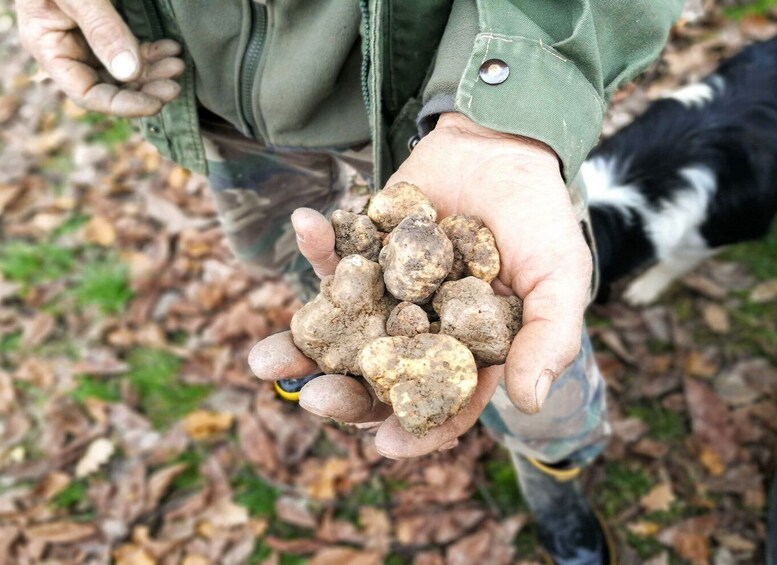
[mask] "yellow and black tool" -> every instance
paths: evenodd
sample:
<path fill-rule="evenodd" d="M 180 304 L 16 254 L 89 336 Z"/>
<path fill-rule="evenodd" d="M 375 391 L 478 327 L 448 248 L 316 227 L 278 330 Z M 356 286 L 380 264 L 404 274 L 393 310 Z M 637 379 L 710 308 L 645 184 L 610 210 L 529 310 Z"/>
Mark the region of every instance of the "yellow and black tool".
<path fill-rule="evenodd" d="M 292 402 L 299 402 L 299 394 L 304 385 L 325 373 L 319 372 L 299 378 L 282 379 L 274 382 L 274 387 L 277 394 L 285 400 Z"/>

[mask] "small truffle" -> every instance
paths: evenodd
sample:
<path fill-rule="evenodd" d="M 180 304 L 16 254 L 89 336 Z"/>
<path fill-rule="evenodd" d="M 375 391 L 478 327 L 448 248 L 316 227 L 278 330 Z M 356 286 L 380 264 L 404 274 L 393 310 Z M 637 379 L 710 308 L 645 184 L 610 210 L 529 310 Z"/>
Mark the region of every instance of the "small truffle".
<path fill-rule="evenodd" d="M 480 219 L 474 216 L 457 215 L 444 218 L 439 225 L 443 231 L 453 244 L 454 254 L 454 262 L 451 270 L 446 280 L 457 280 L 467 276 L 474 276 L 489 283 L 497 277 L 501 266 L 499 255 L 493 235 L 489 229 L 485 227 Z"/>
<path fill-rule="evenodd" d="M 291 323 L 292 337 L 295 344 L 304 354 L 315 361 L 324 373 L 359 373 L 359 354 L 364 346 L 373 340 L 387 335 L 385 331 L 386 320 L 397 301 L 384 294 L 384 286 L 379 265 L 359 255 L 350 255 L 340 261 L 333 276 L 324 277 L 321 284 L 321 292 L 316 298 L 301 308 L 293 317 Z"/>
<path fill-rule="evenodd" d="M 425 312 L 420 306 L 407 302 L 400 302 L 392 311 L 386 323 L 386 331 L 389 336 L 400 336 L 413 337 L 418 334 L 429 333 L 430 323 Z"/>
<path fill-rule="evenodd" d="M 372 261 L 377 261 L 382 246 L 382 242 L 377 229 L 368 216 L 341 210 L 337 210 L 332 214 L 331 222 L 335 232 L 335 251 L 341 257 L 358 254 Z"/>
<path fill-rule="evenodd" d="M 369 217 L 380 231 L 388 233 L 397 227 L 404 218 L 412 215 L 425 217 L 434 222 L 437 216 L 436 209 L 424 194 L 414 185 L 404 182 L 400 182 L 384 189 L 373 196 L 368 205 L 367 212 Z"/>

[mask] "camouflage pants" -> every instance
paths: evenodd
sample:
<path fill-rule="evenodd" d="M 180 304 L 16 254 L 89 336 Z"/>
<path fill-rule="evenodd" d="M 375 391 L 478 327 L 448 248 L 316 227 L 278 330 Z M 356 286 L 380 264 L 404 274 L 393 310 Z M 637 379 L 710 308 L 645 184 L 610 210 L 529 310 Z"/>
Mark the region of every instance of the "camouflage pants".
<path fill-rule="evenodd" d="M 313 207 L 326 215 L 336 209 L 355 172 L 367 177 L 371 174 L 371 154 L 369 146 L 361 150 L 310 152 L 276 152 L 237 136 L 231 130 L 214 128 L 207 131 L 206 148 L 209 162 L 211 186 L 224 231 L 235 254 L 251 268 L 267 274 L 284 276 L 304 300 L 310 299 L 318 291 L 318 280 L 309 264 L 299 255 L 289 217 L 296 207 Z M 480 419 L 509 450 L 550 463 L 564 460 L 583 465 L 596 457 L 605 446 L 610 433 L 606 410 L 604 382 L 596 366 L 589 339 L 584 331 L 581 350 L 576 360 L 554 383 L 540 414 L 529 416 L 518 411 L 510 402 L 503 383 L 499 386 L 491 403 Z M 587 211 L 583 191 L 573 188 L 572 198 L 582 221 Z"/>

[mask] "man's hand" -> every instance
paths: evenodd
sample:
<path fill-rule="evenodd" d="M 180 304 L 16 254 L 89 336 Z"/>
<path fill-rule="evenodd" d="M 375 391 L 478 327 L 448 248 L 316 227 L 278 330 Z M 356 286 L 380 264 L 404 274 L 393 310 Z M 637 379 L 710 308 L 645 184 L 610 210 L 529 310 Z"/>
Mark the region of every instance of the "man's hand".
<path fill-rule="evenodd" d="M 583 317 L 591 281 L 592 259 L 577 221 L 554 152 L 541 143 L 495 132 L 479 126 L 460 114 L 442 114 L 435 130 L 417 144 L 412 154 L 387 183 L 406 181 L 417 185 L 437 207 L 439 219 L 454 214 L 478 215 L 495 236 L 502 264 L 499 278 L 493 284 L 497 293 L 517 295 L 523 299 L 523 324 L 514 341 L 505 365 L 481 370 L 475 395 L 464 410 L 420 439 L 413 436 L 401 428 L 393 415 L 380 424 L 376 437 L 376 448 L 384 455 L 395 458 L 414 457 L 454 445 L 457 437 L 473 426 L 504 375 L 509 396 L 517 408 L 530 415 L 540 410 L 554 379 L 573 361 L 579 351 Z M 347 423 L 382 421 L 390 411 L 376 400 L 369 386 L 349 377 L 330 375 L 310 381 L 301 391 L 300 404 L 311 412 Z M 256 375 L 264 379 L 296 377 L 316 370 L 315 364 L 296 350 L 288 332 L 261 341 L 251 352 L 250 363 Z M 333 273 L 338 260 L 334 250 L 334 233 L 327 219 L 310 209 L 299 209 L 292 216 L 300 249 L 321 276 Z"/>
<path fill-rule="evenodd" d="M 174 99 L 180 93 L 180 87 L 173 79 L 184 71 L 184 62 L 176 57 L 180 52 L 180 46 L 170 39 L 140 45 L 109 0 L 16 0 L 21 41 L 24 47 L 30 52 L 62 90 L 79 105 L 88 110 L 124 117 L 143 117 L 158 113 L 164 104 Z"/>

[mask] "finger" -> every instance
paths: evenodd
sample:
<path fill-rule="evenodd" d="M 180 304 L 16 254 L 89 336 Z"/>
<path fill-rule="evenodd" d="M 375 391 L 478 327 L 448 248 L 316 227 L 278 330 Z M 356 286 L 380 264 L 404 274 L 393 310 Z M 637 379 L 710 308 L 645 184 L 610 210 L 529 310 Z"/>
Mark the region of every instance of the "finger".
<path fill-rule="evenodd" d="M 263 380 L 277 380 L 287 378 L 300 378 L 319 370 L 316 363 L 302 354 L 292 341 L 290 330 L 272 335 L 257 343 L 250 351 L 248 361 L 250 367 L 255 376 Z"/>
<path fill-rule="evenodd" d="M 156 80 L 144 85 L 141 89 L 141 92 L 156 98 L 163 103 L 170 102 L 178 96 L 181 90 L 180 84 L 172 80 Z"/>
<path fill-rule="evenodd" d="M 291 221 L 296 233 L 298 246 L 302 254 L 310 263 L 317 275 L 321 277 L 333 274 L 338 263 L 339 259 L 334 249 L 335 239 L 334 230 L 328 220 L 321 213 L 309 208 L 299 208 L 291 215 Z"/>
<path fill-rule="evenodd" d="M 391 408 L 377 400 L 370 388 L 363 380 L 343 375 L 323 375 L 306 384 L 300 392 L 299 404 L 305 409 L 322 417 L 328 417 L 343 423 L 356 424 L 385 420 L 391 413 Z"/>
<path fill-rule="evenodd" d="M 173 57 L 167 57 L 152 64 L 143 74 L 140 80 L 142 82 L 148 83 L 156 80 L 171 79 L 181 75 L 185 69 L 185 63 L 181 59 Z"/>
<path fill-rule="evenodd" d="M 513 296 L 514 294 L 513 289 L 503 283 L 497 278 L 491 282 L 491 286 L 495 294 L 501 296 Z"/>
<path fill-rule="evenodd" d="M 137 79 L 141 72 L 140 44 L 109 0 L 91 0 L 87 2 L 80 0 L 59 0 L 58 4 L 63 11 L 77 23 L 93 52 L 101 62 L 111 73 L 114 78 L 121 81 L 129 81 Z"/>
<path fill-rule="evenodd" d="M 539 412 L 548 394 L 552 382 L 574 360 L 580 349 L 583 316 L 586 300 L 574 281 L 545 280 L 541 282 L 523 299 L 523 324 L 512 344 L 506 363 L 506 386 L 509 397 L 518 409 L 529 415 Z"/>
<path fill-rule="evenodd" d="M 419 457 L 449 446 L 451 442 L 471 428 L 477 421 L 483 410 L 490 400 L 503 374 L 503 366 L 494 366 L 479 371 L 478 384 L 473 396 L 465 407 L 457 414 L 438 427 L 433 428 L 423 437 L 419 438 L 403 429 L 395 416 L 390 417 L 378 430 L 375 440 L 376 449 L 383 455 L 389 458 L 396 459 Z"/>
<path fill-rule="evenodd" d="M 181 53 L 181 45 L 175 41 L 166 39 L 150 42 L 145 42 L 141 44 L 140 49 L 143 60 L 149 63 L 154 63 L 167 58 L 176 57 Z"/>

